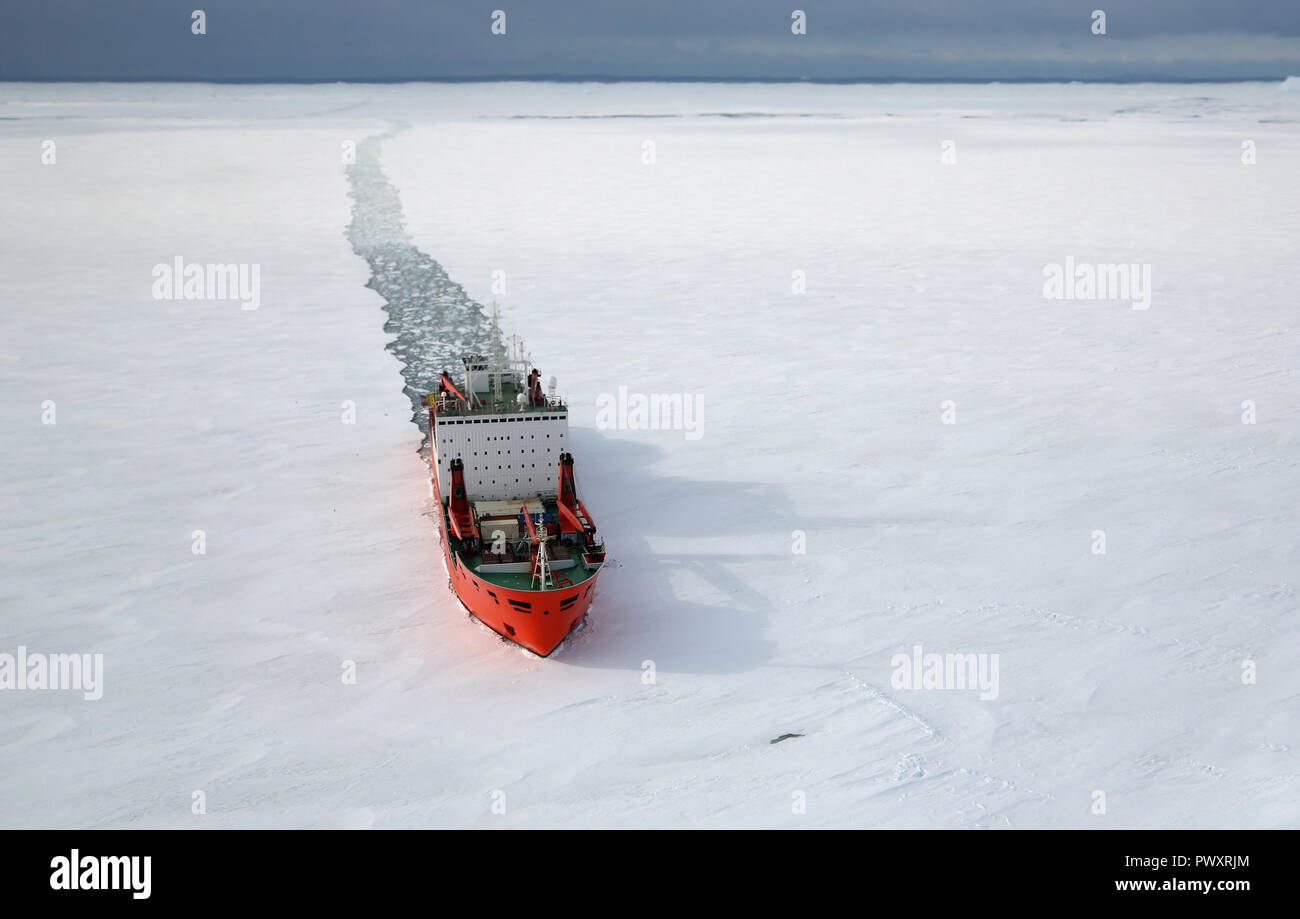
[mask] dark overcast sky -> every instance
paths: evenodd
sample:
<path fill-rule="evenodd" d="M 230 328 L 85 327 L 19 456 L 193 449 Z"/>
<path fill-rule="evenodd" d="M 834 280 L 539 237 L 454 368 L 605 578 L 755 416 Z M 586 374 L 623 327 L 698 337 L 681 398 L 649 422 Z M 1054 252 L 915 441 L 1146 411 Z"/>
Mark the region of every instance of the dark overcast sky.
<path fill-rule="evenodd" d="M 539 75 L 688 78 L 692 77 L 982 79 L 1047 78 L 1271 78 L 1300 73 L 1300 0 L 1084 0 L 591 0 L 180 0 L 0 0 L 0 79 L 366 80 Z M 1092 9 L 1107 11 L 1107 35 L 1095 37 L 1090 31 Z M 791 11 L 799 7 L 807 13 L 807 35 L 791 34 Z M 207 35 L 191 34 L 191 10 L 207 13 Z M 506 35 L 490 34 L 492 10 L 506 11 Z"/>

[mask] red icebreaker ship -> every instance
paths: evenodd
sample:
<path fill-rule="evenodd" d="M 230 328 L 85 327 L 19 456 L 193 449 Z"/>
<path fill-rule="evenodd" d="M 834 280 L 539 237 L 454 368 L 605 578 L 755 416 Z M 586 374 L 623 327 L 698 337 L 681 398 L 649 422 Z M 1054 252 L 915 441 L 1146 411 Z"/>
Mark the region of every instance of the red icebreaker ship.
<path fill-rule="evenodd" d="M 431 438 L 430 461 L 433 490 L 439 503 L 442 540 L 450 587 L 473 616 L 506 638 L 544 657 L 551 653 L 588 612 L 606 551 L 593 519 L 576 492 L 573 457 L 568 451 L 568 406 L 556 398 L 554 377 L 544 393 L 539 373 L 525 357 L 519 339 L 512 340 L 508 356 L 503 356 L 495 316 L 492 331 L 493 358 L 466 355 L 462 385 L 443 372 L 439 390 L 427 397 Z"/>

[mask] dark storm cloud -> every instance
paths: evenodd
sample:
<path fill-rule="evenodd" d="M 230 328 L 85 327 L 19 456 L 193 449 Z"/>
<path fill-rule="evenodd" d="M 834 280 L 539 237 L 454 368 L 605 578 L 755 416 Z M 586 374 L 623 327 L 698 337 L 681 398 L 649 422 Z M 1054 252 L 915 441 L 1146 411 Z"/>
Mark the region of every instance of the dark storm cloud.
<path fill-rule="evenodd" d="M 1276 77 L 1300 71 L 1300 1 L 1286 0 L 1240 3 L 1205 0 L 1129 0 L 1123 2 L 1052 0 L 669 0 L 629 3 L 582 0 L 491 0 L 481 3 L 426 0 L 45 0 L 0 0 L 0 79 L 357 80 L 526 75 L 852 79 L 857 77 L 970 78 Z M 191 10 L 199 8 L 207 14 L 207 35 L 191 35 Z M 807 35 L 791 34 L 791 11 L 797 7 L 807 13 Z M 1092 9 L 1106 10 L 1106 36 L 1090 32 Z M 492 10 L 506 11 L 506 35 L 490 34 Z"/>

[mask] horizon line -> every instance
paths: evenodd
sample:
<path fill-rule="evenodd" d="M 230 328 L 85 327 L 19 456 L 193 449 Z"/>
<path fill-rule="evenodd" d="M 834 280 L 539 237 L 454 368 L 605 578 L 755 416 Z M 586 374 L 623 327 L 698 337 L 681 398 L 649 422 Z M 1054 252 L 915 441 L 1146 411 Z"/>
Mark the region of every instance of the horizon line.
<path fill-rule="evenodd" d="M 1262 82 L 1284 82 L 1295 74 L 1218 77 L 1128 75 L 1107 77 L 1083 77 L 1073 76 L 1031 77 L 1027 76 L 939 77 L 866 76 L 850 77 L 672 76 L 640 76 L 529 74 L 525 75 L 465 75 L 453 76 L 332 78 L 318 77 L 248 78 L 241 77 L 199 78 L 159 76 L 117 77 L 65 76 L 55 77 L 2 77 L 0 83 L 174 83 L 248 85 L 296 84 L 301 85 L 369 85 L 417 83 L 551 82 L 556 83 L 743 83 L 776 84 L 803 83 L 830 85 L 889 84 L 957 84 L 982 85 L 1003 83 L 1036 84 L 1231 83 Z"/>

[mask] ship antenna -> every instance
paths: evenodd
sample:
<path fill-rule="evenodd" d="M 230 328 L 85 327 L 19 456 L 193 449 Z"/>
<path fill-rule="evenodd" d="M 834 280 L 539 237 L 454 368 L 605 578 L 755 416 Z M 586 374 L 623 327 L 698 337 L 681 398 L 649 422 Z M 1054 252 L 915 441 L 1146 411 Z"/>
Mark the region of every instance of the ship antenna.
<path fill-rule="evenodd" d="M 492 376 L 494 401 L 498 410 L 502 402 L 502 396 L 501 379 L 503 367 L 503 359 L 501 349 L 501 341 L 499 323 L 499 314 L 495 299 L 492 304 L 491 319 L 491 340 L 493 360 Z"/>

